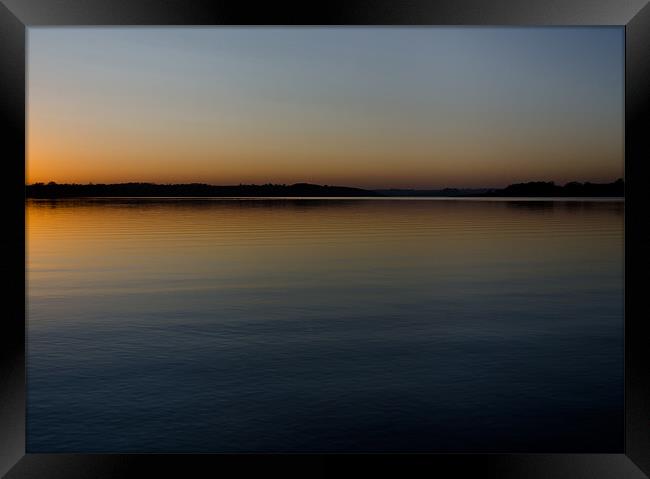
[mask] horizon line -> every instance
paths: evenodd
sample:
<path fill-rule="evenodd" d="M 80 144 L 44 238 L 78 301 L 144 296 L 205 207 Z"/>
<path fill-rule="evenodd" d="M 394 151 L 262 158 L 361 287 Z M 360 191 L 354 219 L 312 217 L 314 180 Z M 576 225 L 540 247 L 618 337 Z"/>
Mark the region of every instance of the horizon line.
<path fill-rule="evenodd" d="M 488 186 L 477 186 L 471 187 L 467 186 L 455 187 L 446 186 L 442 187 L 383 187 L 373 188 L 333 184 L 324 184 L 301 181 L 293 183 L 275 183 L 271 182 L 263 183 L 214 184 L 214 183 L 193 182 L 179 183 L 159 183 L 147 181 L 130 181 L 106 183 L 102 182 L 97 183 L 93 182 L 81 183 L 72 182 L 68 183 L 59 183 L 54 181 L 44 182 L 25 183 L 25 187 L 34 186 L 65 186 L 89 186 L 137 184 L 144 185 L 169 186 L 198 185 L 216 187 L 266 186 L 278 186 L 287 187 L 299 185 L 304 185 L 339 188 L 352 188 L 370 191 L 393 190 L 409 190 L 418 191 L 441 190 L 495 190 L 507 188 L 508 186 L 532 183 L 539 183 L 554 184 L 557 186 L 564 186 L 575 183 L 584 184 L 611 184 L 620 181 L 626 181 L 621 177 L 608 182 L 600 182 L 582 181 L 574 180 L 563 183 L 558 183 L 554 180 L 531 180 L 515 182 L 502 187 Z"/>

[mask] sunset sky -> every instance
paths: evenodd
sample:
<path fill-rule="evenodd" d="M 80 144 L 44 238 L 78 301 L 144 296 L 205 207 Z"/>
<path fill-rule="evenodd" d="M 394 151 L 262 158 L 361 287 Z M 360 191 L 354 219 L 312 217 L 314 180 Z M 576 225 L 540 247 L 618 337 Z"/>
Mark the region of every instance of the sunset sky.
<path fill-rule="evenodd" d="M 579 28 L 233 28 L 28 28 L 28 131 L 27 182 L 197 182 L 217 184 L 305 182 L 364 187 L 499 187 L 515 182 L 539 180 L 609 182 L 623 176 L 624 31 L 617 27 Z"/>

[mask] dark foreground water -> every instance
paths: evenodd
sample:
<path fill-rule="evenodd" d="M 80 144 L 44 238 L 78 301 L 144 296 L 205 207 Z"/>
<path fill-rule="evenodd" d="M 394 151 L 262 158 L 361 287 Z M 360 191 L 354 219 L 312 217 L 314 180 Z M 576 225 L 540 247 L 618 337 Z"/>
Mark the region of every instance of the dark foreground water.
<path fill-rule="evenodd" d="M 623 202 L 593 201 L 328 200 L 138 200 L 28 201 L 28 388 L 27 447 L 29 452 L 427 451 L 620 452 L 623 446 Z"/>

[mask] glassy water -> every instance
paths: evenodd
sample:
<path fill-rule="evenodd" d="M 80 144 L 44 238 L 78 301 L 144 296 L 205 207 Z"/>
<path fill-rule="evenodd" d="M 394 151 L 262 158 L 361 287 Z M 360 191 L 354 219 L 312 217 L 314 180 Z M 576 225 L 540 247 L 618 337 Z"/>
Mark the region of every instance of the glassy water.
<path fill-rule="evenodd" d="M 623 442 L 623 201 L 548 201 L 277 199 L 99 199 L 93 200 L 27 201 L 28 380 L 27 447 L 29 452 L 298 452 L 340 451 L 621 452 Z"/>

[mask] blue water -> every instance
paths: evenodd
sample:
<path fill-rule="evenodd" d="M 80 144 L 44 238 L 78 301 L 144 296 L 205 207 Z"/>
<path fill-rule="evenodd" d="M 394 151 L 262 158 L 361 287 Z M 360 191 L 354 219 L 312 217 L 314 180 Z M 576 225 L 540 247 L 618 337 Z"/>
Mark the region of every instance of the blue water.
<path fill-rule="evenodd" d="M 27 452 L 380 452 L 395 451 L 468 452 L 622 452 L 623 446 L 623 201 L 529 201 L 305 199 L 247 200 L 100 199 L 55 201 L 29 200 L 27 208 L 28 352 Z"/>

